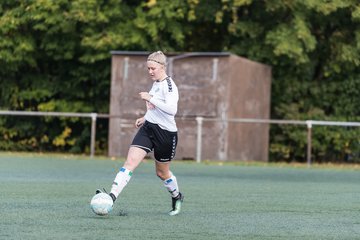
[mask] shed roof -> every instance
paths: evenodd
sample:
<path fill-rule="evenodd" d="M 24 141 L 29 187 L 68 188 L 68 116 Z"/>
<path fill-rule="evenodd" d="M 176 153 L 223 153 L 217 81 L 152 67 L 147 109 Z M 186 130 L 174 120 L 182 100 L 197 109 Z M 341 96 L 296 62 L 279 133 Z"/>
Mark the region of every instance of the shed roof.
<path fill-rule="evenodd" d="M 171 56 L 212 56 L 223 57 L 227 57 L 231 55 L 231 53 L 227 52 L 185 52 L 181 53 L 166 53 L 166 55 Z M 139 56 L 148 55 L 152 52 L 148 51 L 110 51 L 111 55 L 126 55 Z"/>

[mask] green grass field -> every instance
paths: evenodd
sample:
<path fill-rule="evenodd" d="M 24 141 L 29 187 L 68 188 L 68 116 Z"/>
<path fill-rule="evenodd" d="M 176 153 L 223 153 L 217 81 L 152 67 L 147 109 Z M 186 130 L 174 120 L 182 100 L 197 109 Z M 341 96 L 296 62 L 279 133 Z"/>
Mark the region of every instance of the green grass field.
<path fill-rule="evenodd" d="M 360 170 L 333 168 L 308 168 L 275 165 L 267 166 L 249 166 L 196 164 L 192 162 L 174 162 L 172 170 L 176 175 L 185 198 L 182 215 L 171 217 L 166 214 L 170 209 L 171 200 L 161 181 L 155 175 L 152 159 L 144 162 L 135 172 L 131 181 L 120 196 L 111 214 L 105 217 L 96 216 L 90 209 L 89 202 L 97 187 L 104 187 L 109 189 L 115 175 L 122 164 L 121 160 L 95 159 L 56 155 L 52 156 L 9 154 L 0 154 L 0 239 L 138 239 L 360 239 Z"/>

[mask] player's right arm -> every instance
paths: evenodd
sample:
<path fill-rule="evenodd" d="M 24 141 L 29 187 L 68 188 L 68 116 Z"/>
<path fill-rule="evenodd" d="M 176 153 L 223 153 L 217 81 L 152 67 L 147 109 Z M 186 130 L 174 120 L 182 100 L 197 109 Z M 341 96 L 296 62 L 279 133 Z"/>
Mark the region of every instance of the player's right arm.
<path fill-rule="evenodd" d="M 144 124 L 145 120 L 145 118 L 143 117 L 136 119 L 135 124 L 135 128 L 139 128 L 140 127 Z"/>

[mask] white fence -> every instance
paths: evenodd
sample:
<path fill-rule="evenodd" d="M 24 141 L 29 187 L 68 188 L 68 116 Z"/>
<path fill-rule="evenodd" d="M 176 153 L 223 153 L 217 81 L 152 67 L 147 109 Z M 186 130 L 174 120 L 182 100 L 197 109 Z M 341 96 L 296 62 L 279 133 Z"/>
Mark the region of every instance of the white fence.
<path fill-rule="evenodd" d="M 201 158 L 202 148 L 202 126 L 204 121 L 210 121 L 244 123 L 252 123 L 275 124 L 279 124 L 306 125 L 307 129 L 307 163 L 309 167 L 311 164 L 312 132 L 312 128 L 316 125 L 329 126 L 360 127 L 360 122 L 348 122 L 326 121 L 322 121 L 308 120 L 304 121 L 296 120 L 285 120 L 263 119 L 238 118 L 234 119 L 227 119 L 211 118 L 197 117 L 192 120 L 197 121 L 197 136 L 196 157 L 196 161 L 200 164 L 202 157 Z M 58 112 L 44 112 L 22 111 L 0 111 L 0 115 L 9 116 L 13 115 L 18 116 L 33 116 L 44 117 L 48 116 L 61 117 L 73 117 L 90 118 L 91 120 L 90 152 L 90 157 L 94 157 L 95 153 L 96 127 L 97 118 L 119 118 L 119 116 L 109 115 L 110 114 L 87 113 L 80 113 Z"/>
<path fill-rule="evenodd" d="M 307 129 L 307 163 L 309 167 L 311 165 L 312 145 L 312 130 L 313 126 L 317 125 L 328 126 L 333 126 L 360 127 L 360 122 L 346 122 L 328 121 L 324 121 L 308 120 L 304 121 L 296 120 L 284 120 L 262 119 L 239 118 L 233 119 L 217 119 L 213 118 L 209 119 L 201 117 L 196 117 L 197 125 L 197 146 L 196 161 L 201 162 L 202 130 L 202 125 L 203 121 L 224 121 L 229 122 L 246 123 L 275 124 L 284 125 L 288 124 L 297 125 L 306 125 Z"/>

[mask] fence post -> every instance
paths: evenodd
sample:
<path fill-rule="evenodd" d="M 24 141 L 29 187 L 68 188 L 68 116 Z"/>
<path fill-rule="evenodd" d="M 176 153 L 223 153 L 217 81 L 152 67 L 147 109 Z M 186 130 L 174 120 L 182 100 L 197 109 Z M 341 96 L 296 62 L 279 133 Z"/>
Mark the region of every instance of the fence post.
<path fill-rule="evenodd" d="M 93 113 L 89 114 L 91 115 L 91 121 L 92 119 L 91 126 L 91 135 L 90 152 L 90 157 L 93 158 L 95 153 L 95 147 L 96 131 L 96 127 L 97 113 Z"/>
<path fill-rule="evenodd" d="M 197 125 L 197 137 L 196 154 L 196 162 L 199 163 L 201 162 L 202 143 L 202 131 L 203 117 L 196 117 Z"/>
<path fill-rule="evenodd" d="M 306 122 L 307 128 L 307 166 L 310 167 L 311 163 L 312 146 L 312 122 L 311 120 L 307 120 Z"/>

